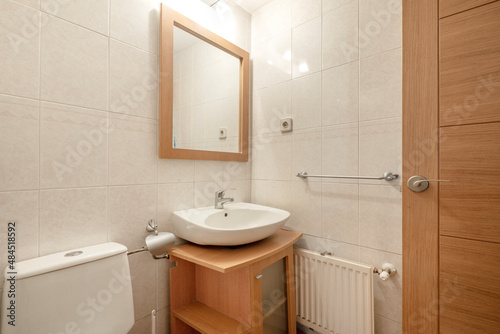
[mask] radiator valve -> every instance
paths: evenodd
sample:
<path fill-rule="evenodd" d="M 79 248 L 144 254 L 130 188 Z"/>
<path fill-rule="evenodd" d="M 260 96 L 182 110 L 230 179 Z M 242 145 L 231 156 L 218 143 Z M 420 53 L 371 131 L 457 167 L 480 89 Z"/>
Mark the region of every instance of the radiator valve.
<path fill-rule="evenodd" d="M 373 272 L 377 274 L 378 274 L 379 278 L 384 281 L 388 280 L 389 278 L 395 275 L 397 271 L 395 267 L 390 263 L 384 263 L 381 268 L 374 267 Z"/>

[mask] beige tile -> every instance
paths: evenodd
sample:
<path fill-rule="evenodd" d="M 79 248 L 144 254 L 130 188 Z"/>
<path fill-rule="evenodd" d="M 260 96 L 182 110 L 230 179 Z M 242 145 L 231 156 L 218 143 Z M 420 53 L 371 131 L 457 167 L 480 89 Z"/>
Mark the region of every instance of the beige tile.
<path fill-rule="evenodd" d="M 321 16 L 322 8 L 322 0 L 292 0 L 292 4 L 291 21 L 292 27 L 295 27 L 319 16 Z"/>
<path fill-rule="evenodd" d="M 109 105 L 110 111 L 156 119 L 157 117 L 158 99 L 158 57 L 148 53 L 114 40 L 110 40 L 110 58 Z"/>
<path fill-rule="evenodd" d="M 141 252 L 133 255 L 129 257 L 130 270 L 132 281 L 132 285 L 134 304 L 134 313 L 137 327 L 138 320 L 150 315 L 152 310 L 156 308 L 157 288 L 156 260 L 154 260 L 149 252 Z M 149 316 L 149 326 L 151 323 L 151 319 Z M 149 332 L 146 333 L 151 333 L 151 327 L 149 327 Z M 138 331 L 137 333 L 143 333 L 142 331 Z"/>
<path fill-rule="evenodd" d="M 0 164 L 0 190 L 38 189 L 39 177 L 39 101 L 0 95 L 0 150 L 2 157 Z"/>
<path fill-rule="evenodd" d="M 292 77 L 295 78 L 320 71 L 322 67 L 321 42 L 321 17 L 318 17 L 297 27 L 292 30 Z"/>
<path fill-rule="evenodd" d="M 173 211 L 192 209 L 194 206 L 194 182 L 188 183 L 158 184 L 158 224 L 161 231 L 173 232 Z"/>
<path fill-rule="evenodd" d="M 338 125 L 323 127 L 322 138 L 322 174 L 329 175 L 354 176 L 358 175 L 358 123 L 350 123 L 348 124 Z M 323 179 L 323 182 L 357 183 L 357 180 L 341 179 Z"/>
<path fill-rule="evenodd" d="M 342 6 L 351 2 L 357 2 L 357 0 L 322 0 L 322 12 L 325 13 L 334 9 Z"/>
<path fill-rule="evenodd" d="M 109 0 L 81 0 L 63 1 L 41 0 L 41 7 L 42 11 L 49 14 L 79 25 L 102 34 L 108 35 Z"/>
<path fill-rule="evenodd" d="M 398 334 L 402 333 L 402 324 L 377 315 L 375 315 L 375 334 Z"/>
<path fill-rule="evenodd" d="M 225 161 L 227 162 L 223 162 L 222 172 L 223 174 L 223 178 L 229 180 L 233 181 L 240 180 L 245 180 L 247 177 L 247 168 L 249 164 L 245 162 Z"/>
<path fill-rule="evenodd" d="M 108 39 L 104 36 L 55 17 L 42 13 L 42 20 L 47 23 L 42 27 L 41 51 L 41 99 L 48 101 L 69 104 L 83 107 L 106 110 L 108 101 L 107 90 L 108 55 Z"/>
<path fill-rule="evenodd" d="M 307 235 L 303 235 L 293 246 L 303 248 L 319 253 L 324 251 L 331 252 L 334 256 L 353 261 L 359 261 L 359 246 L 327 239 Z"/>
<path fill-rule="evenodd" d="M 360 174 L 368 176 L 381 176 L 386 172 L 390 172 L 401 175 L 402 165 L 402 122 L 401 118 L 388 119 L 375 121 L 361 122 L 359 129 L 360 133 L 359 140 L 359 151 L 360 158 L 359 162 Z M 383 184 L 388 181 L 367 180 L 363 180 L 359 183 Z M 396 185 L 401 184 L 401 178 L 384 184 Z"/>
<path fill-rule="evenodd" d="M 267 161 L 267 180 L 291 180 L 291 161 L 292 157 L 291 148 L 291 141 L 292 137 L 289 132 L 288 134 L 279 134 L 272 136 L 270 143 L 268 144 Z"/>
<path fill-rule="evenodd" d="M 267 63 L 268 65 L 266 75 L 266 83 L 268 86 L 284 82 L 291 79 L 291 62 L 292 58 L 291 37 L 291 31 L 287 31 L 267 41 Z"/>
<path fill-rule="evenodd" d="M 102 186 L 107 184 L 107 166 L 108 152 L 107 147 L 108 143 L 107 132 L 107 113 L 93 110 L 51 103 L 42 102 L 41 106 L 40 165 L 40 188 L 56 188 Z"/>
<path fill-rule="evenodd" d="M 323 15 L 322 26 L 322 68 L 325 69 L 347 63 L 359 59 L 358 40 L 358 1 L 352 1 L 345 5 L 332 10 Z"/>
<path fill-rule="evenodd" d="M 251 203 L 257 204 L 260 205 L 266 205 L 267 203 L 267 181 L 261 180 L 252 180 L 251 185 Z"/>
<path fill-rule="evenodd" d="M 145 244 L 145 238 L 150 234 L 145 230 L 149 219 L 153 219 L 156 223 L 157 201 L 157 185 L 145 185 L 141 186 L 110 187 L 108 191 L 108 213 L 107 217 L 108 227 L 108 241 L 118 242 L 124 245 L 130 250 L 142 248 Z"/>
<path fill-rule="evenodd" d="M 12 1 L 0 1 L 0 53 L 2 57 L 0 64 L 0 73 L 2 73 L 2 80 L 0 80 L 0 93 L 4 93 L 14 95 L 33 98 L 39 98 L 40 78 L 40 66 L 39 62 L 40 54 L 40 12 Z M 34 5 L 33 1 L 23 1 L 23 3 Z"/>
<path fill-rule="evenodd" d="M 213 181 L 219 183 L 223 181 L 222 172 L 223 162 L 219 161 L 212 161 L 196 160 L 195 163 L 195 181 Z"/>
<path fill-rule="evenodd" d="M 110 37 L 114 38 L 154 54 L 158 55 L 159 45 L 159 29 L 160 25 L 159 20 L 160 13 L 159 6 L 160 2 L 155 0 L 111 0 L 110 7 Z"/>
<path fill-rule="evenodd" d="M 4 192 L 0 193 L 0 217 L 2 224 L 0 235 L 0 242 L 3 246 L 0 249 L 0 268 L 4 269 L 7 264 L 8 257 L 7 251 L 9 222 L 15 222 L 15 229 L 16 261 L 22 261 L 33 258 L 38 256 L 38 191 L 30 191 L 28 192 Z"/>
<path fill-rule="evenodd" d="M 402 256 L 397 254 L 389 253 L 361 247 L 360 252 L 360 261 L 369 265 L 381 267 L 384 263 L 388 262 L 393 264 L 397 270 L 397 274 L 386 281 L 383 281 L 374 275 L 374 310 L 375 314 L 398 323 L 402 323 L 402 264 Z M 376 325 L 377 329 L 380 329 L 380 324 Z M 390 330 L 388 333 L 392 333 Z M 385 334 L 386 332 L 381 333 Z"/>
<path fill-rule="evenodd" d="M 186 182 L 190 182 L 194 181 L 194 172 L 195 160 L 183 160 L 163 159 L 159 159 L 158 162 L 158 182 L 161 183 Z"/>
<path fill-rule="evenodd" d="M 277 208 L 291 212 L 291 201 L 292 181 L 267 181 L 267 187 L 266 191 L 267 197 L 267 205 L 273 207 Z M 289 227 L 293 216 L 287 224 Z"/>
<path fill-rule="evenodd" d="M 300 172 L 306 172 L 310 174 L 321 174 L 322 146 L 321 139 L 322 141 L 321 128 L 311 128 L 313 129 L 299 130 L 294 130 L 292 134 L 292 161 L 291 176 L 292 180 L 301 180 L 295 176 Z M 320 182 L 321 179 L 312 178 L 307 180 L 307 182 Z"/>
<path fill-rule="evenodd" d="M 141 319 L 137 320 L 132 328 L 128 333 L 129 334 L 150 334 L 152 330 L 152 322 L 151 315 L 149 315 Z"/>
<path fill-rule="evenodd" d="M 252 14 L 251 27 L 251 46 L 256 45 L 291 29 L 291 0 L 275 0 L 260 8 Z"/>
<path fill-rule="evenodd" d="M 358 121 L 359 109 L 359 61 L 356 61 L 323 71 L 322 76 L 322 125 L 344 124 Z"/>
<path fill-rule="evenodd" d="M 170 305 L 169 282 L 169 270 L 173 264 L 168 260 L 160 260 L 156 261 L 157 271 L 157 285 L 158 299 L 157 303 L 156 310 L 161 310 L 166 308 Z M 159 313 L 157 313 L 157 320 L 159 321 L 161 317 Z M 161 331 L 158 332 L 161 333 Z"/>
<path fill-rule="evenodd" d="M 360 57 L 363 58 L 400 47 L 402 46 L 402 0 L 389 1 L 369 0 L 364 0 L 359 2 L 359 33 L 360 35 L 359 39 Z"/>
<path fill-rule="evenodd" d="M 106 213 L 106 202 L 107 188 L 84 188 L 82 189 L 52 190 L 46 190 L 40 191 L 40 256 L 62 251 L 107 242 Z"/>
<path fill-rule="evenodd" d="M 402 49 L 397 49 L 385 53 L 361 60 L 360 65 L 360 121 L 370 120 L 394 117 L 401 117 L 402 113 Z"/>
<path fill-rule="evenodd" d="M 293 217 L 291 226 L 295 231 L 299 231 L 305 234 L 315 236 L 321 236 L 321 218 L 322 214 L 321 205 L 321 182 L 311 182 L 300 180 L 292 181 L 292 200 L 291 213 Z"/>
<path fill-rule="evenodd" d="M 159 334 L 166 334 L 170 333 L 170 308 L 168 307 L 169 308 L 162 309 L 158 311 L 157 316 L 157 329 Z"/>
<path fill-rule="evenodd" d="M 25 5 L 36 9 L 40 9 L 40 0 L 14 0 L 14 1 Z"/>
<path fill-rule="evenodd" d="M 254 91 L 263 88 L 267 86 L 267 73 L 269 66 L 267 56 L 267 44 L 265 41 L 257 45 L 252 46 L 250 58 L 251 58 L 251 78 L 252 86 Z"/>
<path fill-rule="evenodd" d="M 358 184 L 323 183 L 322 192 L 322 236 L 330 239 L 353 244 L 359 244 L 359 216 L 358 209 L 359 199 Z"/>
<path fill-rule="evenodd" d="M 253 126 L 253 132 L 254 139 L 268 133 L 280 133 L 280 119 L 286 117 L 292 117 L 292 99 L 291 95 L 292 89 L 292 85 L 291 80 L 283 83 L 271 86 L 267 88 L 256 91 L 254 95 L 252 110 Z M 265 138 L 261 138 L 257 142 L 265 141 Z"/>
<path fill-rule="evenodd" d="M 306 76 L 292 80 L 292 105 L 293 125 L 293 129 L 301 129 L 317 127 L 321 127 L 322 106 L 321 99 L 322 91 L 321 87 L 322 85 L 322 77 L 321 72 Z"/>
<path fill-rule="evenodd" d="M 254 142 L 251 149 L 251 167 L 252 179 L 267 180 L 267 160 L 269 149 L 268 145 L 270 141 L 267 136 L 262 135 L 260 141 L 259 138 L 254 138 Z"/>
<path fill-rule="evenodd" d="M 400 186 L 390 186 L 384 185 L 380 186 L 359 184 L 359 205 L 360 245 L 371 248 L 401 254 L 402 252 L 402 194 L 400 190 Z"/>
<path fill-rule="evenodd" d="M 109 185 L 144 184 L 157 183 L 157 122 L 152 120 L 130 116 L 123 117 L 110 114 L 109 125 L 110 129 L 109 137 Z"/>

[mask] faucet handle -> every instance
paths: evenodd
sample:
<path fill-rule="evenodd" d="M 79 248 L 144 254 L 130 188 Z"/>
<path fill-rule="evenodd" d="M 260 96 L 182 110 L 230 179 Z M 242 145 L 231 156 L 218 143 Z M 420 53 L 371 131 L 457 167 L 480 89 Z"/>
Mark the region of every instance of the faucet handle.
<path fill-rule="evenodd" d="M 216 193 L 215 193 L 218 198 L 222 198 L 223 197 L 225 192 L 229 190 L 235 190 L 235 188 L 227 188 L 227 189 L 216 191 Z"/>

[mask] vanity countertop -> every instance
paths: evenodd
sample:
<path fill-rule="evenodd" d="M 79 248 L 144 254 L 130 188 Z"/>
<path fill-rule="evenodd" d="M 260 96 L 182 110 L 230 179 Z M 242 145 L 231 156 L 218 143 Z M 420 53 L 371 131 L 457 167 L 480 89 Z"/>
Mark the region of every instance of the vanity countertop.
<path fill-rule="evenodd" d="M 284 230 L 280 230 L 268 238 L 257 242 L 241 246 L 234 246 L 230 247 L 224 246 L 205 246 L 189 243 L 173 248 L 169 253 L 172 257 L 179 258 L 209 268 L 222 273 L 226 273 L 252 264 L 281 251 L 299 240 L 303 233 Z"/>

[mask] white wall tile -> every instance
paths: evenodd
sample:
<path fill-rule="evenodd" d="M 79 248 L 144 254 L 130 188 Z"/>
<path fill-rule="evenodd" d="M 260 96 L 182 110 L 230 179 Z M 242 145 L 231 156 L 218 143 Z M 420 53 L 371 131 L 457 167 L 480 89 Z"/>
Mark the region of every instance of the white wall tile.
<path fill-rule="evenodd" d="M 291 140 L 292 136 L 288 133 L 289 134 L 281 134 L 273 135 L 269 144 L 267 148 L 268 149 L 267 156 L 267 179 L 272 180 L 291 180 L 291 155 L 292 157 L 291 148 Z"/>
<path fill-rule="evenodd" d="M 150 315 L 152 310 L 156 308 L 157 292 L 157 285 L 155 284 L 157 276 L 156 273 L 156 262 L 148 252 L 142 252 L 129 257 L 130 273 L 132 280 L 132 287 L 134 303 L 134 314 L 136 322 L 134 328 L 143 326 L 139 320 Z M 151 318 L 149 318 L 149 326 L 151 326 Z M 151 327 L 149 327 L 149 331 L 147 333 L 151 333 Z M 135 329 L 133 329 L 128 333 L 133 333 Z M 139 331 L 136 333 L 144 333 L 144 332 Z"/>
<path fill-rule="evenodd" d="M 20 192 L 15 192 L 0 192 L 0 218 L 2 222 L 2 229 L 0 232 L 0 243 L 5 246 L 0 248 L 0 268 L 6 268 L 8 257 L 7 251 L 8 234 L 8 222 L 15 222 L 16 246 L 16 262 L 38 257 L 38 204 L 39 200 L 38 191 Z"/>
<path fill-rule="evenodd" d="M 135 186 L 131 186 L 109 187 L 108 194 L 108 212 L 107 216 L 108 236 L 108 241 L 118 242 L 124 245 L 130 250 L 142 248 L 145 244 L 145 239 L 149 234 L 145 228 L 149 220 L 152 219 L 156 222 L 157 201 L 157 185 L 153 185 Z"/>
<path fill-rule="evenodd" d="M 0 150 L 2 158 L 0 161 L 0 190 L 38 189 L 39 179 L 39 102 L 34 100 L 0 95 Z"/>
<path fill-rule="evenodd" d="M 400 254 L 402 253 L 402 194 L 399 186 L 375 185 L 369 185 L 359 184 L 359 210 L 360 232 L 360 245 L 372 248 Z"/>
<path fill-rule="evenodd" d="M 71 22 L 105 35 L 108 35 L 109 5 L 109 0 L 81 0 L 63 1 L 41 0 L 41 10 L 44 12 Z"/>
<path fill-rule="evenodd" d="M 391 51 L 361 60 L 360 65 L 360 121 L 394 117 L 401 117 L 402 113 L 402 49 L 397 49 Z"/>
<path fill-rule="evenodd" d="M 323 183 L 322 188 L 322 236 L 329 239 L 359 245 L 359 218 L 358 207 L 359 201 L 358 184 Z"/>
<path fill-rule="evenodd" d="M 347 63 L 359 59 L 358 40 L 358 1 L 356 0 L 335 9 L 323 15 L 322 28 L 322 59 L 323 69 L 325 69 Z"/>
<path fill-rule="evenodd" d="M 42 102 L 41 108 L 40 151 L 40 188 L 60 188 L 92 186 L 102 186 L 107 185 L 107 169 L 108 149 L 107 126 L 107 113 L 93 110 L 46 102 Z"/>
<path fill-rule="evenodd" d="M 324 127 L 322 133 L 322 174 L 331 175 L 345 175 L 354 176 L 358 175 L 358 163 L 359 159 L 358 154 L 358 123 L 350 123 L 346 124 Z M 335 179 L 334 182 L 357 183 L 357 180 L 345 180 Z M 329 182 L 331 179 L 324 179 L 324 182 Z"/>
<path fill-rule="evenodd" d="M 25 5 L 36 9 L 40 9 L 40 1 L 42 0 L 14 0 L 14 1 Z"/>
<path fill-rule="evenodd" d="M 292 117 L 292 99 L 291 95 L 292 91 L 292 81 L 286 81 L 286 82 L 268 87 L 255 92 L 252 106 L 253 112 L 252 116 L 253 120 L 253 134 L 254 138 L 269 133 L 280 133 L 280 119 L 286 117 Z M 264 141 L 263 139 L 259 141 Z"/>
<path fill-rule="evenodd" d="M 40 256 L 71 249 L 107 242 L 106 214 L 107 204 L 106 198 L 107 196 L 107 188 L 81 188 L 79 189 L 53 190 L 44 190 L 40 191 Z"/>
<path fill-rule="evenodd" d="M 325 13 L 334 9 L 342 6 L 349 3 L 358 0 L 322 0 L 322 9 L 323 13 Z"/>
<path fill-rule="evenodd" d="M 321 118 L 322 114 L 322 76 L 320 72 L 319 72 L 314 74 L 292 80 L 292 105 L 293 127 L 295 129 L 302 129 L 316 127 L 320 127 L 322 122 Z"/>
<path fill-rule="evenodd" d="M 292 200 L 291 213 L 293 217 L 291 226 L 294 230 L 303 232 L 308 235 L 317 236 L 321 236 L 321 218 L 322 220 L 321 199 L 322 194 L 320 182 L 310 182 L 303 180 L 297 180 L 292 182 Z"/>
<path fill-rule="evenodd" d="M 402 324 L 388 319 L 378 315 L 375 315 L 375 334 L 398 334 L 402 333 Z"/>
<path fill-rule="evenodd" d="M 194 181 L 194 172 L 195 160 L 185 160 L 163 159 L 158 160 L 158 182 L 161 183 L 185 182 Z"/>
<path fill-rule="evenodd" d="M 157 119 L 157 112 L 159 96 L 158 93 L 159 86 L 158 75 L 158 57 L 149 53 L 140 50 L 136 48 L 111 39 L 110 42 L 110 68 L 109 91 L 109 110 L 115 112 Z"/>
<path fill-rule="evenodd" d="M 300 172 L 306 172 L 310 174 L 321 174 L 322 148 L 321 128 L 310 128 L 312 129 L 300 130 L 294 130 L 292 134 L 292 161 L 291 176 L 292 180 L 301 180 L 295 176 Z M 310 178 L 312 179 L 307 179 L 307 182 L 320 182 L 321 179 Z"/>
<path fill-rule="evenodd" d="M 159 29 L 160 25 L 159 21 L 160 13 L 159 1 L 153 0 L 110 0 L 110 37 L 117 39 L 121 41 L 157 55 L 159 50 Z"/>
<path fill-rule="evenodd" d="M 388 119 L 373 121 L 361 122 L 359 128 L 359 153 L 360 151 L 359 167 L 360 175 L 373 176 L 381 176 L 386 172 L 390 172 L 401 175 L 402 167 L 402 122 L 401 118 Z M 361 180 L 359 183 L 385 184 L 380 181 L 372 180 Z M 396 180 L 390 181 L 389 185 L 396 185 L 401 184 L 401 177 Z"/>
<path fill-rule="evenodd" d="M 320 253 L 324 251 L 331 252 L 334 256 L 353 261 L 359 261 L 359 246 L 342 242 L 307 235 L 303 235 L 302 238 L 297 241 L 294 246 L 311 250 Z"/>
<path fill-rule="evenodd" d="M 322 10 L 322 0 L 292 0 L 291 23 L 292 27 L 295 27 L 319 16 L 321 16 Z"/>
<path fill-rule="evenodd" d="M 40 65 L 39 61 L 40 53 L 40 12 L 12 1 L 0 1 L 0 53 L 2 57 L 0 64 L 0 72 L 2 75 L 2 80 L 0 80 L 0 93 L 15 95 L 32 98 L 39 98 L 40 80 Z"/>
<path fill-rule="evenodd" d="M 321 41 L 321 16 L 314 19 L 294 28 L 292 31 L 292 76 L 295 78 L 312 73 L 314 73 L 321 70 L 322 66 Z"/>
<path fill-rule="evenodd" d="M 124 117 L 110 114 L 109 123 L 109 134 L 108 138 L 109 144 L 109 185 L 143 184 L 156 183 L 157 179 L 157 122 L 152 120 L 130 116 Z"/>
<path fill-rule="evenodd" d="M 251 185 L 251 203 L 257 204 L 260 205 L 266 205 L 267 203 L 267 181 L 261 180 L 252 180 Z"/>
<path fill-rule="evenodd" d="M 266 194 L 267 198 L 267 205 L 273 207 L 291 212 L 291 194 L 292 186 L 291 181 L 268 181 L 267 184 Z M 290 225 L 290 221 L 287 225 Z M 292 216 L 291 220 L 294 218 Z"/>
<path fill-rule="evenodd" d="M 158 221 L 159 229 L 163 231 L 173 232 L 173 211 L 185 210 L 193 208 L 194 200 L 194 182 L 182 183 L 176 183 L 162 184 L 158 185 Z"/>
<path fill-rule="evenodd" d="M 68 22 L 42 13 L 42 18 L 46 23 L 42 28 L 41 44 L 42 48 L 41 59 L 41 98 L 47 101 L 56 102 L 103 110 L 107 110 L 108 39 L 104 36 Z"/>
<path fill-rule="evenodd" d="M 359 1 L 359 39 L 360 57 L 363 58 L 390 50 L 402 47 L 402 0 L 390 1 L 368 0 Z"/>
<path fill-rule="evenodd" d="M 323 71 L 322 76 L 322 125 L 344 124 L 347 123 L 357 122 L 359 118 L 359 62 L 355 61 L 350 63 L 336 67 Z"/>
<path fill-rule="evenodd" d="M 291 79 L 291 62 L 292 58 L 291 39 L 291 32 L 289 31 L 276 36 L 267 41 L 267 79 L 266 81 L 267 85 L 274 85 Z"/>
<path fill-rule="evenodd" d="M 291 0 L 275 0 L 259 9 L 252 14 L 252 46 L 263 42 L 282 33 L 290 30 L 291 26 Z"/>

